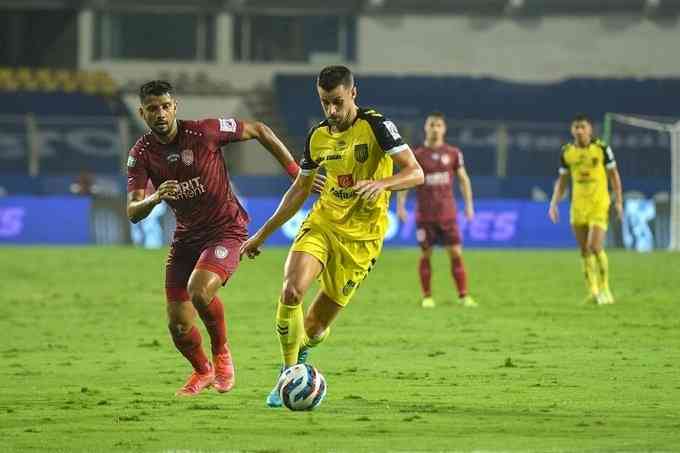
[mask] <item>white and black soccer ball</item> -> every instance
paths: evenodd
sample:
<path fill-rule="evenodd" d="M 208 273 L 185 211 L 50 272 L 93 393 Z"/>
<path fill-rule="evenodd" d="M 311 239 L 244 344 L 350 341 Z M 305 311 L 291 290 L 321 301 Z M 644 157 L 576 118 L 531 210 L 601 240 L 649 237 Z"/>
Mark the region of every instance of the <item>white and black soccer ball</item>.
<path fill-rule="evenodd" d="M 320 405 L 326 394 L 326 384 L 325 379 L 321 373 L 314 367 L 308 364 L 297 364 L 285 370 L 280 377 L 278 383 L 278 387 L 279 395 L 284 405 L 289 409 L 293 411 L 301 411 L 312 410 Z"/>

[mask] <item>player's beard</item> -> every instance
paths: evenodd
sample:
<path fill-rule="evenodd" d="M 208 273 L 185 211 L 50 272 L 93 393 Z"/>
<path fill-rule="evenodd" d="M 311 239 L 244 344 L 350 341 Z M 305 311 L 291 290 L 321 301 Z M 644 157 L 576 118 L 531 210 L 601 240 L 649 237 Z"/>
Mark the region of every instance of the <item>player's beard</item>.
<path fill-rule="evenodd" d="M 162 138 L 168 138 L 172 133 L 174 126 L 174 119 L 173 121 L 160 125 L 154 124 L 153 126 L 149 126 L 154 133 L 156 135 Z"/>
<path fill-rule="evenodd" d="M 340 131 L 345 130 L 349 127 L 349 114 L 342 117 L 338 118 L 327 117 L 327 120 L 330 126 Z"/>

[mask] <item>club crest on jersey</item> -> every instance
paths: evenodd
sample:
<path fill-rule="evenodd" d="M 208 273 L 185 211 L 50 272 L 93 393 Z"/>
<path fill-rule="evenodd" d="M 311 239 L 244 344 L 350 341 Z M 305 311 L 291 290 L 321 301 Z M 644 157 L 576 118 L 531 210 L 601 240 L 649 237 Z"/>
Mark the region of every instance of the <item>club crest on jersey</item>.
<path fill-rule="evenodd" d="M 229 252 L 227 248 L 223 246 L 217 246 L 214 251 L 214 254 L 216 258 L 220 259 L 224 259 L 228 256 Z"/>
<path fill-rule="evenodd" d="M 354 156 L 356 161 L 360 163 L 363 163 L 367 161 L 368 157 L 368 145 L 366 144 L 359 144 L 354 146 Z"/>
<path fill-rule="evenodd" d="M 447 155 L 445 154 L 441 156 L 441 160 L 442 164 L 447 165 L 449 165 L 450 161 L 450 157 Z"/>
<path fill-rule="evenodd" d="M 352 174 L 348 174 L 346 175 L 338 175 L 337 179 L 338 183 L 338 185 L 342 188 L 349 188 L 353 186 L 354 184 L 353 176 Z"/>
<path fill-rule="evenodd" d="M 190 149 L 183 149 L 181 153 L 181 157 L 182 161 L 186 166 L 190 166 L 193 164 L 194 160 L 194 154 L 192 150 Z"/>

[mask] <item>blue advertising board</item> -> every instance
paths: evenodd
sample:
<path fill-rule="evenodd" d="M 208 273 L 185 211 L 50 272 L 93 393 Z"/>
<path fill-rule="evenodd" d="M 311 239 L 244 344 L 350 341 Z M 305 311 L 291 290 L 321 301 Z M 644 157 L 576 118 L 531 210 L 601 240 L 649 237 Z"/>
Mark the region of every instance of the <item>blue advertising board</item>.
<path fill-rule="evenodd" d="M 567 202 L 560 205 L 561 222 L 554 226 L 547 217 L 548 203 L 502 199 L 482 199 L 475 202 L 476 215 L 470 222 L 459 211 L 458 219 L 464 243 L 468 247 L 502 248 L 561 248 L 575 246 L 569 223 L 569 207 Z M 390 224 L 385 239 L 385 246 L 417 246 L 415 217 L 411 199 L 407 205 L 409 216 L 407 221 L 403 223 L 398 220 L 393 200 L 392 207 L 389 213 Z M 251 233 L 257 230 L 275 210 L 280 200 L 276 198 L 251 198 L 243 200 L 252 220 L 250 227 Z M 285 245 L 290 243 L 311 207 L 310 201 L 298 214 L 268 239 L 267 245 Z"/>
<path fill-rule="evenodd" d="M 73 245 L 90 243 L 90 220 L 91 200 L 87 197 L 27 197 L 10 197 L 0 198 L 0 244 L 54 244 Z"/>

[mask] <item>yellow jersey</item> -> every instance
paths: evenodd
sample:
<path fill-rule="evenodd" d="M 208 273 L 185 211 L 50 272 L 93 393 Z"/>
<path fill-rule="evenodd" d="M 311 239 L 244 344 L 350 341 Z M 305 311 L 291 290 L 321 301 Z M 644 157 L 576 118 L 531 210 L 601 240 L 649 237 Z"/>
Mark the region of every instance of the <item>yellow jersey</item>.
<path fill-rule="evenodd" d="M 609 204 L 610 200 L 608 188 L 607 170 L 617 167 L 612 149 L 604 142 L 595 138 L 587 147 L 580 147 L 574 143 L 570 143 L 563 146 L 561 156 L 561 163 L 559 169 L 561 175 L 570 174 L 572 183 L 572 204 L 583 203 Z"/>
<path fill-rule="evenodd" d="M 374 203 L 360 199 L 353 188 L 358 180 L 377 180 L 393 175 L 393 163 L 390 156 L 410 148 L 404 142 L 395 124 L 373 109 L 359 108 L 358 114 L 354 122 L 347 130 L 340 132 L 332 132 L 328 122 L 324 121 L 312 128 L 307 138 L 303 157 L 300 167 L 303 175 L 310 174 L 321 166 L 326 172 L 326 184 L 319 198 L 314 205 L 306 221 L 331 230 L 340 236 L 350 240 L 370 240 L 383 239 L 388 226 L 388 212 L 390 192 L 384 191 Z"/>

